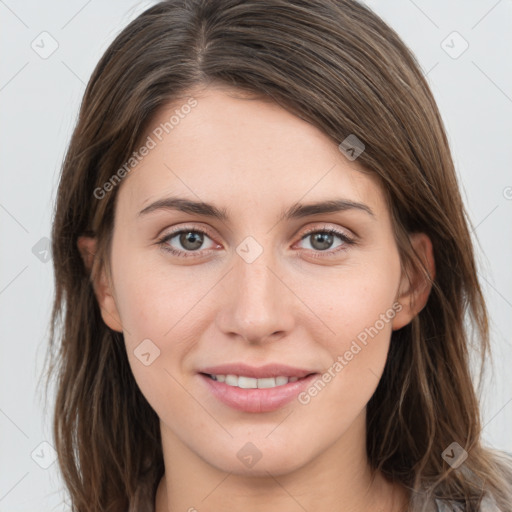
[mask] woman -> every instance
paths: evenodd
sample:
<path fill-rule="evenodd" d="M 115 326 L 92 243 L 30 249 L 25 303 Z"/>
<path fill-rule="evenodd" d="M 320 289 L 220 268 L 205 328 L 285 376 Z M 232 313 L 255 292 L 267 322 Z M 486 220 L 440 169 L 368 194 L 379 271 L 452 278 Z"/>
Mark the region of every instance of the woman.
<path fill-rule="evenodd" d="M 50 370 L 59 376 L 54 431 L 61 469 L 76 511 L 285 510 L 417 511 L 422 510 L 510 510 L 512 472 L 510 459 L 481 445 L 478 402 L 469 371 L 469 337 L 464 319 L 472 321 L 483 360 L 489 347 L 486 309 L 478 281 L 468 226 L 441 117 L 415 59 L 393 30 L 368 9 L 352 0 L 288 1 L 163 1 L 136 18 L 109 47 L 90 79 L 62 170 L 53 229 L 53 257 L 56 280 Z"/>

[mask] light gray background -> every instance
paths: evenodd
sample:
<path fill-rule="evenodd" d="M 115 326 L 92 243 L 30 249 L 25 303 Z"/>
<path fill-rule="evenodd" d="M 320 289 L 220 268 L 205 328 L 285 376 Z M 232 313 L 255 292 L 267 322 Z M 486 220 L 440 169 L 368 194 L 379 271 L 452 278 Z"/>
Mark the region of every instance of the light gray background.
<path fill-rule="evenodd" d="M 0 512 L 56 511 L 67 510 L 56 462 L 51 464 L 53 455 L 50 411 L 44 411 L 37 383 L 46 347 L 47 327 L 53 295 L 53 274 L 51 262 L 44 252 L 44 237 L 49 237 L 54 198 L 63 155 L 75 122 L 81 97 L 93 68 L 116 34 L 130 21 L 153 2 L 78 0 L 45 2 L 0 0 L 0 59 L 1 149 L 0 223 L 1 234 L 0 301 L 1 354 L 0 365 Z M 512 60 L 512 0 L 451 1 L 375 0 L 367 4 L 395 28 L 417 57 L 429 81 L 445 122 L 465 200 L 475 229 L 481 279 L 491 315 L 495 368 L 495 377 L 487 386 L 483 401 L 484 439 L 489 445 L 512 452 L 512 370 L 512 332 Z M 30 45 L 42 52 L 51 50 L 52 38 L 59 44 L 55 52 L 44 60 Z M 466 43 L 470 46 L 459 56 Z"/>

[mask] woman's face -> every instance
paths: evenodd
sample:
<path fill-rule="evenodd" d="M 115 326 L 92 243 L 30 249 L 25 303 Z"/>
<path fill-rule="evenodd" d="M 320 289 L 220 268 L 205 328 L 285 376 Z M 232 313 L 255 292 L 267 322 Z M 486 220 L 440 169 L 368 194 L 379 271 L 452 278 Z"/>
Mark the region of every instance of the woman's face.
<path fill-rule="evenodd" d="M 335 143 L 316 128 L 273 103 L 233 96 L 233 91 L 210 88 L 193 96 L 198 103 L 188 109 L 176 104 L 159 113 L 149 134 L 147 154 L 121 183 L 117 198 L 111 254 L 113 298 L 102 298 L 102 317 L 111 328 L 123 331 L 130 364 L 141 391 L 160 418 L 164 442 L 178 454 L 193 454 L 218 469 L 241 474 L 282 474 L 301 467 L 333 447 L 359 451 L 365 440 L 365 407 L 376 388 L 386 360 L 391 332 L 411 320 L 401 293 L 406 289 L 388 210 L 380 185 L 340 151 Z M 211 379 L 210 373 L 232 377 Z"/>

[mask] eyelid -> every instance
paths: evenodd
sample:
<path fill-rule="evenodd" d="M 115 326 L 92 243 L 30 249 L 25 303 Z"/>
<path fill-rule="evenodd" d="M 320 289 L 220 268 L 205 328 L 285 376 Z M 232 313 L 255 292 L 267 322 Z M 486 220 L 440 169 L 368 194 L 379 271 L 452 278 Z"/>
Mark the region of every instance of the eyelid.
<path fill-rule="evenodd" d="M 355 241 L 358 237 L 353 232 L 344 228 L 327 224 L 325 224 L 321 227 L 315 226 L 316 227 L 309 228 L 302 232 L 301 239 L 308 235 L 312 233 L 327 231 L 333 231 L 343 235 L 347 238 Z"/>
<path fill-rule="evenodd" d="M 164 229 L 164 234 L 158 235 L 156 238 L 160 239 L 171 236 L 181 233 L 185 231 L 191 231 L 203 233 L 207 235 L 213 239 L 214 237 L 210 228 L 202 225 L 186 225 L 182 226 L 174 228 L 176 229 L 171 228 L 171 230 L 166 233 Z"/>
<path fill-rule="evenodd" d="M 343 233 L 347 238 L 356 239 L 358 238 L 354 232 L 348 229 L 324 223 L 322 227 L 316 226 L 311 227 L 302 232 L 300 239 L 303 239 L 307 235 L 316 232 L 334 230 Z M 186 226 L 181 226 L 162 235 L 157 235 L 156 239 L 161 239 L 168 236 L 177 234 L 186 231 L 194 231 L 203 232 L 211 238 L 214 239 L 215 237 L 209 227 L 201 225 L 184 225 Z"/>

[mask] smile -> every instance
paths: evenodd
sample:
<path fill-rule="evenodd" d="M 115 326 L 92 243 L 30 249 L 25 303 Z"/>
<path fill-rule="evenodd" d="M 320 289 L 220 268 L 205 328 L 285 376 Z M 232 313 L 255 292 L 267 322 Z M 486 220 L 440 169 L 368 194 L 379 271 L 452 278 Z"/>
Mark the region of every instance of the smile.
<path fill-rule="evenodd" d="M 247 413 L 262 413 L 275 411 L 295 400 L 299 393 L 304 392 L 319 375 L 318 373 L 311 373 L 302 377 L 294 376 L 289 377 L 283 376 L 257 378 L 231 374 L 220 374 L 198 373 L 200 379 L 205 387 L 206 392 L 230 408 Z"/>

